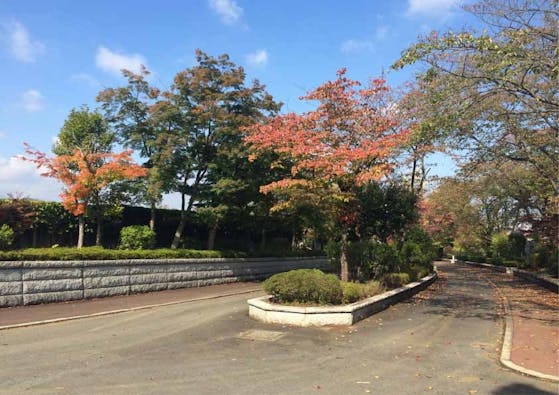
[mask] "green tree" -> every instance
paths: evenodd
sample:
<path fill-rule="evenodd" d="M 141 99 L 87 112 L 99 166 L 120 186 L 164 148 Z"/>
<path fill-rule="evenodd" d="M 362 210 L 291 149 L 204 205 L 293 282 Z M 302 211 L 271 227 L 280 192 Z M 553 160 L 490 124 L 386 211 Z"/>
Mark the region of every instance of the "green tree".
<path fill-rule="evenodd" d="M 170 90 L 163 93 L 164 100 L 158 102 L 153 111 L 162 125 L 161 140 L 166 148 L 162 155 L 161 177 L 169 181 L 166 185 L 167 191 L 179 192 L 181 196 L 181 216 L 172 244 L 172 248 L 178 247 L 188 216 L 197 203 L 211 200 L 213 208 L 225 203 L 219 197 L 228 193 L 218 193 L 216 188 L 228 186 L 231 192 L 246 188 L 235 181 L 242 173 L 241 163 L 247 155 L 237 149 L 242 140 L 241 129 L 256 122 L 260 122 L 269 115 L 276 113 L 280 107 L 266 91 L 264 86 L 255 80 L 249 86 L 245 82 L 246 75 L 242 67 L 237 66 L 225 55 L 214 58 L 198 50 L 196 54 L 196 65 L 177 74 Z M 222 184 L 216 187 L 218 179 Z"/>
<path fill-rule="evenodd" d="M 138 203 L 147 203 L 150 207 L 151 213 L 149 225 L 151 230 L 155 229 L 155 219 L 157 205 L 161 200 L 163 191 L 165 190 L 164 181 L 160 176 L 161 172 L 160 154 L 163 149 L 162 144 L 167 143 L 166 139 L 161 139 L 160 134 L 169 125 L 160 118 L 154 115 L 157 108 L 156 104 L 160 97 L 160 91 L 150 85 L 147 79 L 150 73 L 146 68 L 142 67 L 141 71 L 137 74 L 123 69 L 123 75 L 128 79 L 128 84 L 123 87 L 105 89 L 98 94 L 96 101 L 100 102 L 106 118 L 113 127 L 117 133 L 118 141 L 124 146 L 135 150 L 145 160 L 143 166 L 147 168 L 148 172 L 145 178 L 129 181 L 126 187 L 129 191 L 136 191 L 132 195 L 139 196 Z"/>
<path fill-rule="evenodd" d="M 376 238 L 384 243 L 390 238 L 400 239 L 408 227 L 417 221 L 418 217 L 418 211 L 416 207 L 417 199 L 415 193 L 411 191 L 398 182 L 394 181 L 385 183 L 372 182 L 359 189 L 358 194 L 358 198 L 360 206 L 359 226 L 359 234 L 362 239 Z"/>

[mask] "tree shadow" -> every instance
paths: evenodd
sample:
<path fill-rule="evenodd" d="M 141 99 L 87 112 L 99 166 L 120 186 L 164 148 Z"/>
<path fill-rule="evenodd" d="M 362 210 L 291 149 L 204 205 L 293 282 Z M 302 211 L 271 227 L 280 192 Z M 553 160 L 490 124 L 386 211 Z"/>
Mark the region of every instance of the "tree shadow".
<path fill-rule="evenodd" d="M 498 388 L 492 391 L 491 394 L 498 395 L 556 395 L 557 393 L 539 389 L 533 386 L 528 384 L 518 383 L 512 383 L 514 384 L 509 384 Z"/>

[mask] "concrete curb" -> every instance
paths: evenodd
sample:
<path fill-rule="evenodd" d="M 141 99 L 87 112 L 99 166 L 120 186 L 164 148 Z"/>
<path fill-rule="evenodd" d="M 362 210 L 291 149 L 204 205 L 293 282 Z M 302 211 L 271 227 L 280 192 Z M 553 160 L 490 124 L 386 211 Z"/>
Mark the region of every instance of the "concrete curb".
<path fill-rule="evenodd" d="M 513 320 L 510 305 L 506 297 L 497 286 L 489 279 L 484 277 L 484 280 L 488 282 L 498 293 L 502 301 L 505 312 L 505 328 L 501 353 L 499 360 L 502 365 L 512 370 L 514 370 L 527 375 L 555 382 L 559 382 L 559 376 L 551 375 L 528 369 L 518 365 L 511 360 L 511 355 L 513 339 Z"/>
<path fill-rule="evenodd" d="M 496 271 L 501 272 L 512 273 L 514 276 L 519 277 L 551 291 L 559 294 L 559 281 L 556 282 L 552 279 L 537 275 L 537 274 L 516 268 L 517 267 L 510 267 L 494 265 L 485 263 L 473 262 L 469 261 L 457 260 L 457 261 L 468 265 L 485 268 Z"/>
<path fill-rule="evenodd" d="M 268 323 L 293 325 L 298 326 L 352 325 L 359 321 L 385 309 L 394 304 L 413 295 L 426 288 L 436 280 L 438 276 L 435 272 L 415 282 L 411 283 L 404 286 L 348 305 L 332 306 L 312 306 L 306 307 L 282 305 L 270 303 L 270 296 L 261 297 L 248 300 L 249 310 L 249 316 L 254 319 Z"/>
<path fill-rule="evenodd" d="M 113 310 L 89 314 L 74 316 L 57 318 L 53 319 L 28 322 L 25 323 L 0 326 L 0 331 L 3 330 L 13 329 L 25 327 L 43 325 L 53 323 L 75 320 L 79 319 L 90 318 L 121 313 L 167 306 L 185 303 L 208 300 L 256 292 L 261 291 L 261 287 L 252 289 L 232 292 L 223 294 L 176 301 L 140 306 L 130 308 Z"/>

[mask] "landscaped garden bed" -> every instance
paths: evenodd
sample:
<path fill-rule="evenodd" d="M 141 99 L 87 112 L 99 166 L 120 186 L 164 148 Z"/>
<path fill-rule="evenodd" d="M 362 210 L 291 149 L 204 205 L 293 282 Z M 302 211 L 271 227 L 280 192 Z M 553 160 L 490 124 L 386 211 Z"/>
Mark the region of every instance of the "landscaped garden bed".
<path fill-rule="evenodd" d="M 357 322 L 385 309 L 391 305 L 407 298 L 424 289 L 437 279 L 437 274 L 435 272 L 418 280 L 388 291 L 348 304 L 319 306 L 287 305 L 274 302 L 274 296 L 266 296 L 248 300 L 249 308 L 249 316 L 257 320 L 269 323 L 306 326 L 351 325 Z"/>
<path fill-rule="evenodd" d="M 389 273 L 385 275 L 378 281 L 373 280 L 365 283 L 340 281 L 334 274 L 326 274 L 316 269 L 301 269 L 274 275 L 264 282 L 263 287 L 269 295 L 249 300 L 249 315 L 253 318 L 264 322 L 302 326 L 347 325 L 351 325 L 379 311 L 424 289 L 436 279 L 436 272 L 424 276 L 424 271 L 405 273 Z M 419 275 L 421 277 L 410 283 L 410 273 L 413 280 Z"/>

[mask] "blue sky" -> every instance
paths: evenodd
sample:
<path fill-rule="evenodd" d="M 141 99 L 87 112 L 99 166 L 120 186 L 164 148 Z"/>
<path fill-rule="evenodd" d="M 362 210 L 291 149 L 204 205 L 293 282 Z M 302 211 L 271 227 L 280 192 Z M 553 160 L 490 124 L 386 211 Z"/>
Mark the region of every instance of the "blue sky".
<path fill-rule="evenodd" d="M 41 178 L 30 164 L 19 161 L 14 156 L 23 153 L 23 141 L 48 152 L 70 110 L 83 104 L 95 107 L 95 97 L 99 89 L 123 85 L 124 81 L 119 72 L 121 68 L 137 69 L 143 63 L 153 72 L 152 83 L 161 88 L 167 88 L 177 72 L 193 65 L 195 48 L 199 48 L 210 55 L 229 54 L 234 62 L 245 67 L 249 79 L 258 78 L 276 99 L 284 103 L 284 111 L 301 111 L 309 109 L 297 98 L 324 81 L 335 78 L 336 69 L 347 66 L 349 77 L 363 81 L 385 71 L 389 84 L 398 85 L 411 78 L 414 68 L 396 72 L 388 69 L 404 48 L 432 30 L 456 30 L 468 23 L 468 15 L 458 8 L 455 0 L 354 0 L 347 2 L 328 0 L 267 0 L 205 0 L 142 2 L 134 1 L 65 1 L 1 0 L 0 8 L 0 198 L 9 193 L 21 193 L 32 198 L 57 200 L 61 187 L 51 180 Z M 430 162 L 440 162 L 435 173 L 446 174 L 452 171 L 450 161 L 435 156 Z M 175 198 L 165 199 L 167 205 L 174 206 Z"/>

